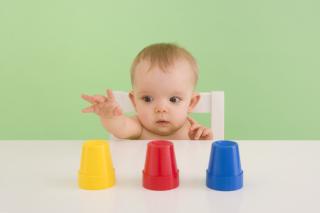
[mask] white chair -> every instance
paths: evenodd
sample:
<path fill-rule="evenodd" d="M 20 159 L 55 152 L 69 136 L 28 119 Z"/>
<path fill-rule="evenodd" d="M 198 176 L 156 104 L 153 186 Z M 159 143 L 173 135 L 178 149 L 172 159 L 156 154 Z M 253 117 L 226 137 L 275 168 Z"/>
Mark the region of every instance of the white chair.
<path fill-rule="evenodd" d="M 211 126 L 214 136 L 214 140 L 224 139 L 224 91 L 213 91 L 211 92 L 203 92 L 199 93 L 201 97 L 200 98 L 199 102 L 196 106 L 192 112 L 195 113 L 211 113 Z M 134 107 L 133 107 L 127 92 L 119 91 L 113 91 L 116 100 L 122 109 L 124 113 L 130 112 L 134 112 Z M 110 139 L 116 139 L 112 134 Z"/>

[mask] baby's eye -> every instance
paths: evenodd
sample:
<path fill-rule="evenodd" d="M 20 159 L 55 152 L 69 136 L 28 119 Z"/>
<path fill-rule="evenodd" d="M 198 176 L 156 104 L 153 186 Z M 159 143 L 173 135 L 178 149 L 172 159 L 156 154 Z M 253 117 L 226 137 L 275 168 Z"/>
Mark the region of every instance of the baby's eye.
<path fill-rule="evenodd" d="M 177 103 L 181 101 L 181 98 L 177 97 L 178 96 L 174 96 L 170 98 L 170 102 L 175 103 Z"/>
<path fill-rule="evenodd" d="M 154 99 L 150 96 L 145 96 L 142 98 L 145 102 L 149 102 L 148 103 L 152 101 Z"/>

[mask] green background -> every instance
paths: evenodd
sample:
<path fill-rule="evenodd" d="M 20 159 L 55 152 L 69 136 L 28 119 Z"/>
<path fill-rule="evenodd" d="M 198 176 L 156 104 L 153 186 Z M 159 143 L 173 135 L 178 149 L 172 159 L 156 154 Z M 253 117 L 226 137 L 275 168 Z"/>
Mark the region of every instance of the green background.
<path fill-rule="evenodd" d="M 108 87 L 117 90 L 131 90 L 129 68 L 134 57 L 144 46 L 157 42 L 175 42 L 186 48 L 197 58 L 200 69 L 200 77 L 197 91 L 225 90 L 226 138 L 241 139 L 320 139 L 320 100 L 319 96 L 320 46 L 320 2 L 315 0 L 265 0 L 181 1 L 152 1 L 64 0 L 47 1 L 43 0 L 0 0 L 0 139 L 81 139 L 106 137 L 106 132 L 102 127 L 97 116 L 79 112 L 88 105 L 80 97 L 81 93 L 94 94 L 103 94 Z M 208 115 L 196 116 L 204 125 L 209 123 Z"/>

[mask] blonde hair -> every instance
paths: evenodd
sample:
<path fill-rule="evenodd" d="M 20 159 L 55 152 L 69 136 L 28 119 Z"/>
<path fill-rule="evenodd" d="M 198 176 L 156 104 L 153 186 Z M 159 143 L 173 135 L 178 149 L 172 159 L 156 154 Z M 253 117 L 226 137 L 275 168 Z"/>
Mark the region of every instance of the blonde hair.
<path fill-rule="evenodd" d="M 131 69 L 131 80 L 132 86 L 134 82 L 134 78 L 135 70 L 137 66 L 142 60 L 147 60 L 150 64 L 148 71 L 155 66 L 159 66 L 160 69 L 165 72 L 167 68 L 173 65 L 179 59 L 184 59 L 189 62 L 194 74 L 194 85 L 196 85 L 198 78 L 198 66 L 196 61 L 194 57 L 185 49 L 175 44 L 171 43 L 159 43 L 153 44 L 148 46 L 141 50 L 135 58 L 132 64 Z"/>

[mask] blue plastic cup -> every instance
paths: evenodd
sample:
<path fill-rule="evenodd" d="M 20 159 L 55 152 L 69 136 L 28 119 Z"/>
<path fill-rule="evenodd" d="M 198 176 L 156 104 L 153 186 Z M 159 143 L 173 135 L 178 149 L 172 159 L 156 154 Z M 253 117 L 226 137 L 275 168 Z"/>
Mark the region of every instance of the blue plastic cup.
<path fill-rule="evenodd" d="M 242 188 L 243 184 L 243 172 L 241 166 L 238 146 L 236 142 L 225 140 L 221 140 L 213 143 L 212 142 L 209 164 L 207 171 L 206 183 L 207 187 L 215 190 L 224 191 L 231 191 L 236 190 Z"/>

